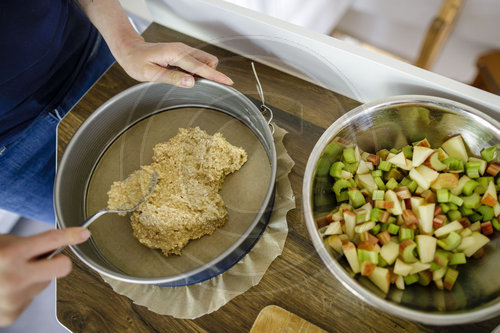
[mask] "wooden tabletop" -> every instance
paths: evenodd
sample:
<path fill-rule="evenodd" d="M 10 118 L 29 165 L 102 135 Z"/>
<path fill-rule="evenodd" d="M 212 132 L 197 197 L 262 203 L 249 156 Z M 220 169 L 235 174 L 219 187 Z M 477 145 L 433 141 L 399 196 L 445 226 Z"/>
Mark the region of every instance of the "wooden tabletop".
<path fill-rule="evenodd" d="M 445 328 L 426 326 L 389 315 L 363 302 L 342 286 L 324 265 L 315 250 L 307 232 L 302 212 L 301 196 L 302 180 L 308 156 L 322 133 L 336 119 L 360 103 L 261 64 L 255 64 L 266 96 L 266 102 L 282 111 L 275 114 L 275 123 L 289 131 L 283 143 L 296 164 L 289 177 L 296 197 L 296 208 L 287 214 L 289 232 L 282 255 L 273 262 L 259 284 L 231 301 L 217 311 L 194 320 L 181 320 L 168 316 L 161 316 L 135 304 L 127 298 L 116 293 L 96 273 L 81 262 L 69 251 L 64 252 L 73 259 L 74 268 L 70 276 L 57 280 L 57 316 L 62 325 L 75 332 L 248 332 L 260 311 L 268 305 L 277 305 L 328 331 L 339 332 L 490 332 L 500 324 L 500 317 L 472 325 L 452 326 Z M 69 140 L 82 122 L 105 101 L 137 82 L 126 75 L 119 65 L 114 64 L 61 122 L 58 129 L 58 152 L 60 156 Z M 231 77 L 235 83 L 234 88 L 252 97 L 258 98 L 249 60 L 243 57 L 153 23 L 143 35 L 147 41 L 162 42 L 180 41 L 218 56 L 220 62 L 219 69 Z"/>

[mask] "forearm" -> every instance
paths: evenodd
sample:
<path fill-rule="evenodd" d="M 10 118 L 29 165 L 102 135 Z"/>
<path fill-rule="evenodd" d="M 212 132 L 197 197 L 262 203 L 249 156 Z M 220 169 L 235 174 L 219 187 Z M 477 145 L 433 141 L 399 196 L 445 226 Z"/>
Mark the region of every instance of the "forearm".
<path fill-rule="evenodd" d="M 89 19 L 99 31 L 117 60 L 121 57 L 121 50 L 124 49 L 127 44 L 142 40 L 142 38 L 134 29 L 130 23 L 128 18 L 125 13 L 118 0 L 77 0 L 80 6 Z"/>

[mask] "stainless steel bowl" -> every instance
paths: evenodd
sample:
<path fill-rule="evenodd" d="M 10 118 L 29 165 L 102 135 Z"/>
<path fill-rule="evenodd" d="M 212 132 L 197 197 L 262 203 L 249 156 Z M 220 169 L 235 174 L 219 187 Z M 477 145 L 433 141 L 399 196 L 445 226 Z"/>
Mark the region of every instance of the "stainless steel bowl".
<path fill-rule="evenodd" d="M 466 105 L 438 97 L 408 95 L 389 98 L 359 106 L 341 117 L 328 128 L 316 144 L 308 160 L 303 183 L 303 207 L 308 230 L 315 247 L 326 266 L 345 287 L 357 296 L 372 305 L 391 314 L 411 320 L 433 325 L 451 325 L 482 321 L 500 314 L 500 239 L 498 232 L 485 248 L 485 255 L 480 259 L 474 259 L 459 268 L 459 278 L 451 292 L 438 290 L 434 287 L 408 286 L 403 292 L 393 287 L 387 296 L 377 289 L 368 279 L 354 275 L 345 259 L 329 247 L 324 244 L 317 230 L 315 215 L 319 213 L 314 201 L 316 164 L 325 147 L 336 136 L 359 145 L 362 150 L 371 152 L 390 147 L 398 148 L 427 136 L 433 147 L 441 144 L 445 138 L 453 134 L 461 134 L 473 155 L 479 155 L 481 149 L 500 143 L 500 125 L 498 121 Z M 430 111 L 411 111 L 404 106 L 423 106 Z"/>
<path fill-rule="evenodd" d="M 265 228 L 273 206 L 274 191 L 277 162 L 273 137 L 268 124 L 256 106 L 242 94 L 234 89 L 211 81 L 200 79 L 192 89 L 184 89 L 161 83 L 143 83 L 126 90 L 112 98 L 96 110 L 80 127 L 70 141 L 59 163 L 55 181 L 54 196 L 56 214 L 58 223 L 61 228 L 80 225 L 87 217 L 87 194 L 93 173 L 96 169 L 100 160 L 110 146 L 132 127 L 151 117 L 167 113 L 180 112 L 180 108 L 184 109 L 215 110 L 210 112 L 223 113 L 234 122 L 237 118 L 243 125 L 238 126 L 253 133 L 262 147 L 267 172 L 264 176 L 262 169 L 255 172 L 268 180 L 262 187 L 266 189 L 262 196 L 262 206 L 246 213 L 249 221 L 239 226 L 236 232 L 232 229 L 223 231 L 218 237 L 224 241 L 209 246 L 218 246 L 217 252 L 204 250 L 197 245 L 197 253 L 166 259 L 156 250 L 147 249 L 132 238 L 130 230 L 119 231 L 116 229 L 130 228 L 129 223 L 116 223 L 110 232 L 109 240 L 119 243 L 116 238 L 121 234 L 127 234 L 128 239 L 137 243 L 123 250 L 122 256 L 125 261 L 150 262 L 149 271 L 143 271 L 139 268 L 135 268 L 135 274 L 120 268 L 96 246 L 96 242 L 89 242 L 71 247 L 76 256 L 89 266 L 100 273 L 115 279 L 131 283 L 152 284 L 167 286 L 177 286 L 193 284 L 206 280 L 223 272 L 240 260 L 254 245 Z M 139 161 L 141 151 L 125 152 L 125 159 Z M 212 122 L 212 127 L 218 128 L 217 119 L 223 116 L 217 116 L 215 120 L 205 117 L 204 123 Z M 102 191 L 104 196 L 100 202 L 101 208 L 106 207 L 106 188 Z M 174 124 L 162 122 L 160 129 L 179 125 L 178 121 Z M 197 121 L 196 116 L 185 122 L 189 125 Z M 209 236 L 196 241 L 204 243 Z M 149 152 L 156 143 L 150 142 Z M 140 142 L 143 146 L 145 141 L 153 141 L 149 138 Z M 136 170 L 140 164 L 131 169 Z M 235 137 L 242 134 L 238 132 Z"/>

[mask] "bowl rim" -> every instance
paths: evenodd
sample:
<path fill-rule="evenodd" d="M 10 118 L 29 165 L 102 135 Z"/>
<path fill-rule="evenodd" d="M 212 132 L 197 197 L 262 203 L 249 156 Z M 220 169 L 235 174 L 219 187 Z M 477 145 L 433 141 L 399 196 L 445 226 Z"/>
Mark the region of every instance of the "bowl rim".
<path fill-rule="evenodd" d="M 251 109 L 255 111 L 255 120 L 259 121 L 265 130 L 262 136 L 266 135 L 272 139 L 268 143 L 270 147 L 268 154 L 271 170 L 269 185 L 263 203 L 251 224 L 239 238 L 219 255 L 205 264 L 185 272 L 179 273 L 166 277 L 136 277 L 123 273 L 119 273 L 102 266 L 86 256 L 75 244 L 69 246 L 74 254 L 89 267 L 106 276 L 124 282 L 140 284 L 170 285 L 185 281 L 191 277 L 210 270 L 215 266 L 223 261 L 238 250 L 240 246 L 246 242 L 248 237 L 253 234 L 268 210 L 273 209 L 269 206 L 274 196 L 277 168 L 277 157 L 273 134 L 268 123 L 255 104 L 239 91 L 231 87 L 205 79 L 196 79 L 194 89 L 200 85 L 215 86 L 224 93 L 235 95 Z M 54 204 L 57 226 L 64 229 L 66 226 L 60 217 L 59 201 L 57 196 L 64 180 L 60 171 L 69 158 L 69 151 L 81 141 L 80 137 L 86 128 L 92 125 L 95 119 L 111 105 L 128 94 L 145 89 L 150 86 L 157 85 L 169 85 L 161 82 L 143 82 L 130 87 L 124 90 L 107 100 L 100 106 L 86 119 L 82 123 L 70 139 L 60 159 L 56 164 L 57 170 L 54 185 Z M 249 248 L 253 247 L 265 229 L 265 225 L 258 234 L 258 238 Z M 242 259 L 244 254 L 230 266 L 225 269 L 225 271 Z M 208 278 L 209 279 L 224 272 L 222 271 Z M 152 110 L 152 115 L 159 110 Z M 166 111 L 174 108 L 169 107 Z M 116 136 L 122 135 L 123 131 Z M 175 89 L 175 86 L 170 86 Z"/>
<path fill-rule="evenodd" d="M 471 323 L 486 320 L 497 316 L 500 312 L 499 298 L 490 305 L 479 307 L 466 312 L 459 312 L 447 314 L 431 313 L 419 310 L 415 310 L 398 305 L 376 295 L 351 278 L 344 269 L 331 255 L 326 248 L 318 232 L 312 212 L 312 190 L 314 170 L 318 158 L 335 133 L 344 127 L 353 117 L 357 118 L 375 109 L 401 104 L 424 104 L 431 105 L 465 113 L 488 127 L 492 127 L 500 133 L 500 125 L 498 121 L 476 109 L 462 103 L 445 98 L 425 95 L 398 95 L 362 104 L 344 114 L 327 128 L 315 145 L 308 159 L 304 175 L 302 191 L 303 199 L 303 209 L 307 228 L 313 244 L 321 259 L 337 280 L 352 293 L 369 304 L 392 315 L 431 325 L 453 325 Z"/>

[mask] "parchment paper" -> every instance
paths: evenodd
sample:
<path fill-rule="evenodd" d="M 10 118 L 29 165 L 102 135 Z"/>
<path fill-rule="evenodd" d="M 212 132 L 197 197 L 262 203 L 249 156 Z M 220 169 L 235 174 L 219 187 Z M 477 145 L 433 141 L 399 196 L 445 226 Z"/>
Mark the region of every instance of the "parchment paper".
<path fill-rule="evenodd" d="M 252 224 L 263 203 L 270 181 L 270 163 L 265 149 L 255 134 L 246 126 L 235 118 L 222 112 L 201 108 L 180 108 L 155 114 L 134 125 L 122 134 L 104 153 L 91 177 L 87 197 L 87 212 L 89 216 L 107 205 L 107 193 L 113 181 L 125 179 L 130 173 L 151 162 L 154 147 L 157 143 L 164 142 L 176 135 L 180 127 L 189 128 L 198 126 L 212 135 L 217 132 L 221 132 L 230 144 L 244 148 L 248 155 L 248 160 L 239 171 L 227 176 L 220 192 L 228 211 L 228 221 L 211 235 L 190 242 L 182 250 L 182 256 L 173 255 L 166 257 L 158 250 L 151 249 L 141 244 L 133 235 L 129 217 L 115 214 L 108 214 L 100 218 L 98 222 L 91 225 L 92 240 L 109 264 L 130 275 L 150 278 L 170 276 L 187 272 L 213 260 L 235 243 Z"/>
<path fill-rule="evenodd" d="M 215 311 L 235 297 L 245 292 L 253 286 L 257 285 L 274 259 L 282 253 L 288 231 L 286 215 L 289 210 L 295 208 L 295 200 L 288 176 L 294 164 L 287 152 L 282 142 L 286 131 L 275 125 L 274 137 L 277 151 L 278 161 L 275 205 L 268 226 L 255 246 L 243 259 L 227 271 L 207 281 L 194 285 L 182 287 L 161 287 L 149 285 L 132 284 L 115 280 L 105 276 L 101 277 L 112 287 L 114 291 L 131 299 L 134 303 L 144 306 L 156 313 L 184 319 L 193 319 Z"/>

